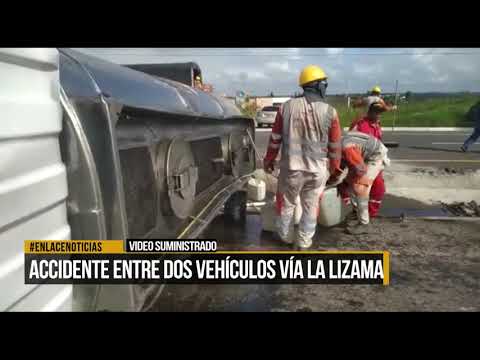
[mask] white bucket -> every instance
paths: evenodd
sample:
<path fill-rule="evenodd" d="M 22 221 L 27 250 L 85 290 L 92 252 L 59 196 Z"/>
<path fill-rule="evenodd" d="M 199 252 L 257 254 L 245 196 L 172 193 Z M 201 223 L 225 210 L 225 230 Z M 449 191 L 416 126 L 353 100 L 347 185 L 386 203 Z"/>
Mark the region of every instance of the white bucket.
<path fill-rule="evenodd" d="M 253 178 L 248 181 L 247 190 L 247 192 L 249 200 L 254 201 L 262 201 L 265 199 L 266 191 L 266 186 L 265 181 Z"/>
<path fill-rule="evenodd" d="M 323 226 L 329 227 L 334 226 L 338 224 L 343 221 L 342 201 L 335 186 L 324 191 L 321 199 L 319 205 L 319 212 L 318 223 Z"/>

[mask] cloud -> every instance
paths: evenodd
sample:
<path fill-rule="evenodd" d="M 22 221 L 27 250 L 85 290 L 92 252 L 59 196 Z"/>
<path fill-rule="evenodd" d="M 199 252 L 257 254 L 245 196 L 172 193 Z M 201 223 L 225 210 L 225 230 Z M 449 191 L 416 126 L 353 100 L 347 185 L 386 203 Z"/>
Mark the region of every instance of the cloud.
<path fill-rule="evenodd" d="M 255 79 L 253 80 L 260 79 L 266 79 L 267 77 L 265 73 L 261 71 L 253 70 L 255 71 L 250 71 L 247 73 L 248 79 Z"/>
<path fill-rule="evenodd" d="M 224 70 L 223 75 L 233 80 L 242 81 L 242 82 L 250 80 L 266 79 L 267 77 L 265 73 L 261 71 L 252 69 L 231 69 L 233 68 Z"/>
<path fill-rule="evenodd" d="M 406 48 L 396 49 L 390 48 L 378 49 L 322 48 L 142 48 L 93 48 L 81 50 L 92 55 L 101 57 L 107 60 L 119 63 L 162 63 L 195 61 L 200 65 L 206 82 L 211 82 L 217 91 L 233 95 L 239 88 L 247 90 L 252 94 L 259 95 L 266 94 L 272 91 L 276 94 L 291 94 L 299 90 L 297 83 L 298 74 L 303 67 L 310 64 L 319 64 L 329 76 L 329 93 L 364 92 L 372 86 L 378 84 L 386 91 L 393 91 L 398 79 L 400 91 L 480 91 L 480 49 Z M 470 54 L 448 54 L 458 52 Z M 371 53 L 379 53 L 384 54 L 376 56 Z M 405 52 L 408 55 L 397 55 Z"/>
<path fill-rule="evenodd" d="M 289 72 L 293 71 L 290 67 L 290 66 L 288 61 L 284 61 L 280 62 L 271 61 L 266 63 L 266 67 L 269 69 L 275 70 L 283 72 Z"/>
<path fill-rule="evenodd" d="M 379 66 L 375 64 L 371 64 L 359 63 L 353 65 L 353 70 L 356 74 L 366 76 L 374 74 L 379 72 Z"/>
<path fill-rule="evenodd" d="M 344 50 L 344 48 L 326 48 L 326 50 L 327 54 L 334 55 L 341 54 Z"/>

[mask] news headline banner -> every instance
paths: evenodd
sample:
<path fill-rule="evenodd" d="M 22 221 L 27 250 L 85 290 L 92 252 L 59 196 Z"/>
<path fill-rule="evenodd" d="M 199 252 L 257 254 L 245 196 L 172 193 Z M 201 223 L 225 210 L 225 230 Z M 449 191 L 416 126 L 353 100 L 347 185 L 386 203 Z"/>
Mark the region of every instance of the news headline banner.
<path fill-rule="evenodd" d="M 32 240 L 25 241 L 25 284 L 135 284 L 139 283 L 178 284 L 366 284 L 389 285 L 389 253 L 385 251 L 236 251 L 217 251 L 216 240 L 146 240 L 128 239 L 127 241 L 115 240 L 36 241 Z"/>

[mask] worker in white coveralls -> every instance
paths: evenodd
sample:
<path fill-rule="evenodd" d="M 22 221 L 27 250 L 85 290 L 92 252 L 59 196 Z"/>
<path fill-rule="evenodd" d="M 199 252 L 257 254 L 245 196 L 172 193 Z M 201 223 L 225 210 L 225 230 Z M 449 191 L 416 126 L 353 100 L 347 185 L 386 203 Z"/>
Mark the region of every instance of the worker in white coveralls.
<path fill-rule="evenodd" d="M 273 172 L 275 160 L 281 148 L 280 170 L 276 200 L 277 218 L 276 223 L 277 233 L 281 240 L 287 243 L 293 242 L 289 236 L 289 230 L 296 204 L 296 198 L 300 196 L 302 212 L 297 235 L 296 244 L 301 250 L 310 248 L 316 228 L 319 206 L 319 199 L 325 188 L 327 181 L 334 181 L 340 173 L 341 147 L 341 130 L 337 111 L 325 102 L 327 83 L 327 77 L 323 70 L 317 66 L 310 65 L 303 69 L 299 78 L 299 84 L 304 90 L 303 96 L 291 99 L 282 105 L 278 111 L 269 141 L 267 152 L 264 161 L 264 168 L 267 173 Z"/>
<path fill-rule="evenodd" d="M 371 90 L 369 96 L 361 98 L 357 100 L 353 101 L 352 106 L 354 108 L 364 108 L 368 111 L 372 104 L 376 103 L 383 111 L 391 111 L 397 109 L 396 105 L 389 105 L 381 98 L 381 94 L 382 90 L 379 86 L 374 86 Z M 354 130 L 357 125 L 362 119 L 365 116 L 362 114 L 353 120 L 350 126 L 350 130 Z"/>
<path fill-rule="evenodd" d="M 385 102 L 381 97 L 381 88 L 378 86 L 374 86 L 371 90 L 369 96 L 360 99 L 353 102 L 352 105 L 354 108 L 361 107 L 365 107 L 367 110 L 374 103 L 379 103 L 384 109 L 384 111 L 388 111 L 395 110 L 397 106 L 391 106 L 385 103 Z"/>
<path fill-rule="evenodd" d="M 349 193 L 357 212 L 358 223 L 351 227 L 346 228 L 348 233 L 357 235 L 371 232 L 369 225 L 370 221 L 369 214 L 369 197 L 373 182 L 386 165 L 388 166 L 390 161 L 387 156 L 388 150 L 381 141 L 370 135 L 355 131 L 350 131 L 343 136 L 342 141 L 342 168 L 348 168 L 348 174 L 345 180 L 347 187 Z"/>

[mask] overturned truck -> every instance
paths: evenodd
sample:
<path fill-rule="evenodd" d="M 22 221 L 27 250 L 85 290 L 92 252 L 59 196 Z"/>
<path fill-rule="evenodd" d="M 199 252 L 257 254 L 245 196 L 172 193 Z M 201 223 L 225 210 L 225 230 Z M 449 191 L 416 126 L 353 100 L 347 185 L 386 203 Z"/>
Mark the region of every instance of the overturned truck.
<path fill-rule="evenodd" d="M 176 64 L 169 70 L 169 65 L 162 65 L 163 77 L 149 73 L 152 66 L 142 67 L 141 71 L 114 64 L 67 49 L 0 49 L 0 73 L 2 80 L 0 91 L 0 266 L 0 311 L 65 310 L 124 309 L 129 307 L 142 308 L 142 288 L 135 289 L 131 286 L 61 285 L 30 285 L 24 283 L 24 239 L 66 240 L 71 239 L 193 238 L 198 236 L 223 206 L 231 210 L 232 199 L 239 199 L 240 190 L 255 169 L 253 120 L 242 116 L 235 107 L 214 96 L 190 87 L 191 75 L 201 71 L 195 64 Z M 181 69 L 185 73 L 180 77 L 175 77 Z M 175 81 L 164 76 L 183 80 Z"/>
<path fill-rule="evenodd" d="M 195 238 L 213 218 L 229 198 L 242 187 L 255 169 L 254 128 L 252 119 L 246 118 L 233 106 L 222 99 L 195 89 L 183 83 L 159 77 L 157 69 L 162 68 L 164 76 L 170 74 L 178 80 L 178 72 L 184 72 L 195 63 L 188 63 L 182 68 L 176 63 L 168 73 L 168 65 L 134 66 L 137 70 L 109 63 L 71 50 L 60 49 L 60 74 L 63 104 L 65 109 L 64 130 L 61 140 L 71 190 L 69 197 L 69 216 L 73 238 L 80 239 L 109 238 Z M 197 66 L 192 71 L 200 72 Z"/>

